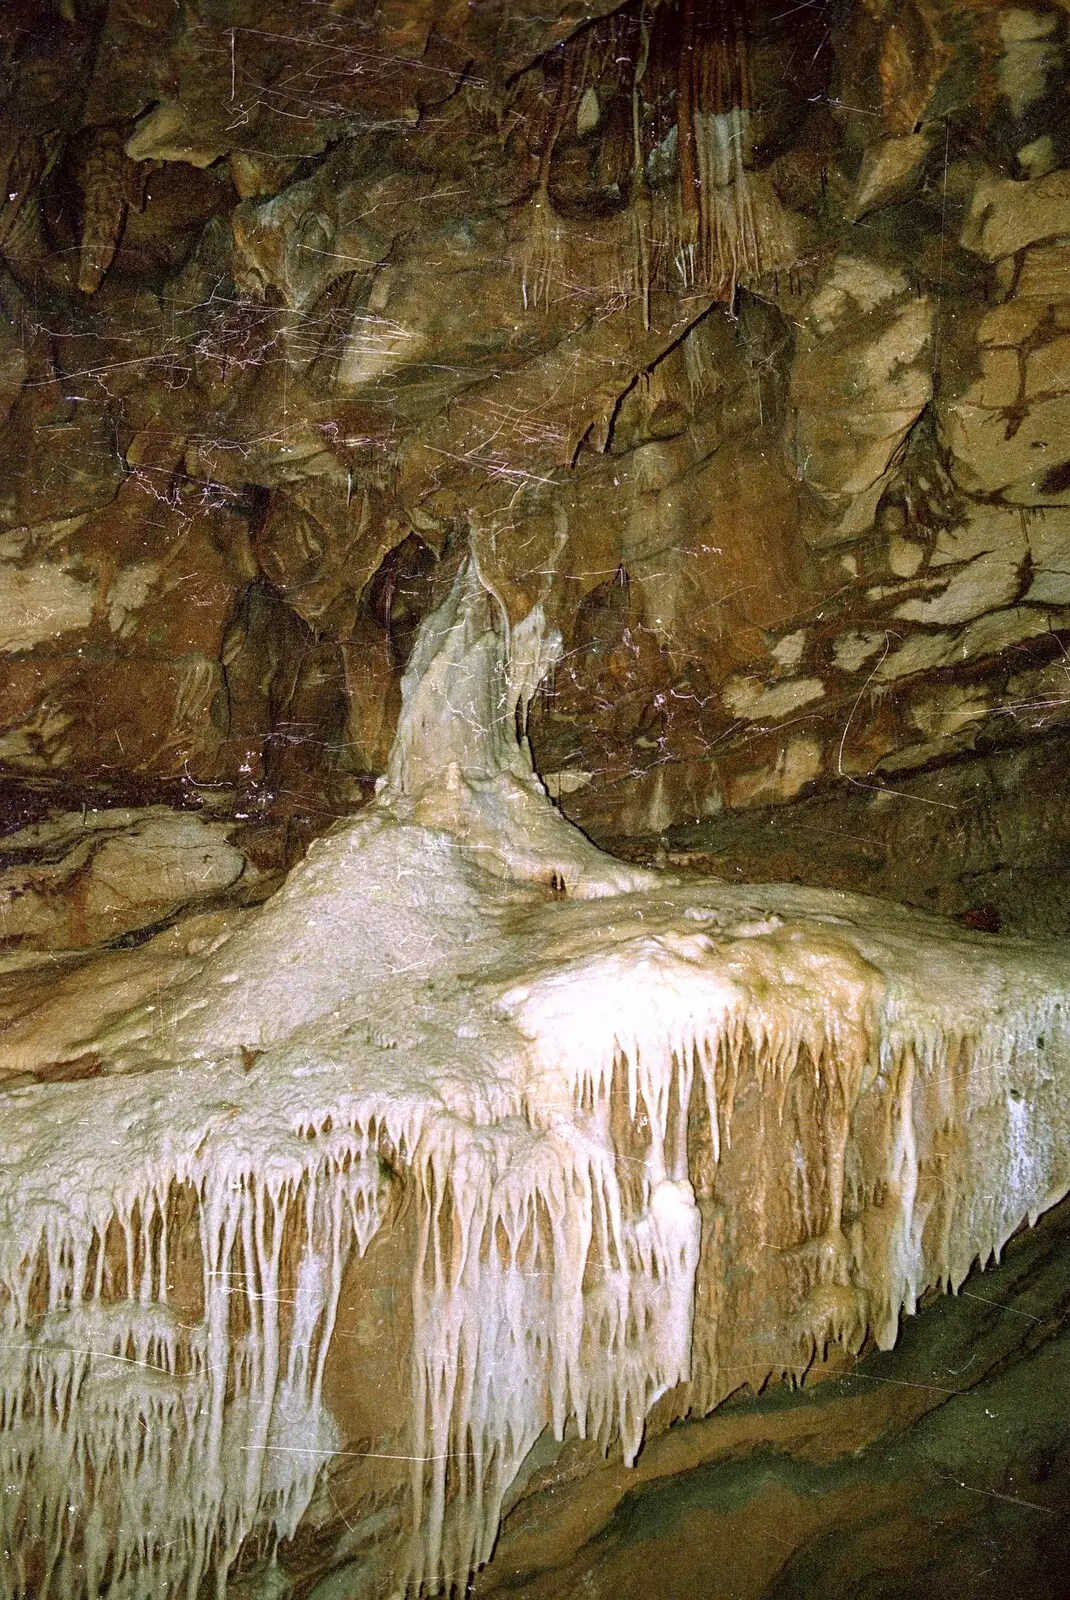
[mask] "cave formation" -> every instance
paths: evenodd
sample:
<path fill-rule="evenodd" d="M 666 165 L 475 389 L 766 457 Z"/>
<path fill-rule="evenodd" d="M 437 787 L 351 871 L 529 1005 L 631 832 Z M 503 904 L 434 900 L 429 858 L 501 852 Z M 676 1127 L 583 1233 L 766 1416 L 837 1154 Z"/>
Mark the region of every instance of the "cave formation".
<path fill-rule="evenodd" d="M 45 1600 L 205 1595 L 330 1600 L 423 1593 L 733 1596 L 1062 1594 L 1069 1496 L 1070 884 L 1070 202 L 1066 4 L 978 0 L 631 0 L 623 6 L 276 0 L 24 0 L 4 14 L 0 214 L 0 1130 L 0 1595 Z"/>

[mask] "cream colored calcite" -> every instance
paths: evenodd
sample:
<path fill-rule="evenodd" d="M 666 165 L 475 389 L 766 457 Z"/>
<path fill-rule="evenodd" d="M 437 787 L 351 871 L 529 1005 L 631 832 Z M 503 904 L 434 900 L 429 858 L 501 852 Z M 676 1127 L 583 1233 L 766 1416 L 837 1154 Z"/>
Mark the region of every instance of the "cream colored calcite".
<path fill-rule="evenodd" d="M 929 1286 L 951 1286 L 1070 1187 L 1070 960 L 1062 947 L 981 937 L 859 897 L 782 886 L 735 886 L 634 871 L 598 853 L 551 808 L 515 730 L 553 647 L 536 611 L 510 631 L 468 566 L 415 647 L 391 773 L 375 805 L 321 838 L 274 899 L 204 947 L 190 946 L 168 985 L 87 1040 L 106 1074 L 91 1083 L 33 1084 L 2 1098 L 6 1163 L 0 1179 L 1 1467 L 8 1591 L 28 1595 L 42 1558 L 62 1596 L 118 1595 L 191 1593 L 213 1568 L 218 1588 L 249 1537 L 286 1538 L 299 1524 L 332 1451 L 345 1447 L 323 1396 L 345 1262 L 374 1239 L 401 1190 L 416 1209 L 410 1388 L 411 1541 L 388 1582 L 434 1593 L 488 1558 L 506 1491 L 539 1434 L 573 1429 L 634 1457 L 656 1399 L 702 1413 L 739 1384 L 732 1337 L 762 1340 L 762 1373 L 799 1373 L 833 1344 L 857 1351 L 869 1330 L 884 1348 Z M 717 1211 L 764 1219 L 753 1257 L 735 1259 Z M 746 1192 L 717 1186 L 740 1143 L 750 1152 Z M 171 1261 L 183 1255 L 194 1305 L 171 1302 Z M 168 1232 L 178 1192 L 193 1218 L 180 1238 Z"/>
<path fill-rule="evenodd" d="M 40 563 L 25 568 L 0 563 L 0 650 L 14 652 L 30 650 L 36 645 L 52 641 L 64 634 L 87 628 L 94 617 L 95 588 L 61 566 Z"/>

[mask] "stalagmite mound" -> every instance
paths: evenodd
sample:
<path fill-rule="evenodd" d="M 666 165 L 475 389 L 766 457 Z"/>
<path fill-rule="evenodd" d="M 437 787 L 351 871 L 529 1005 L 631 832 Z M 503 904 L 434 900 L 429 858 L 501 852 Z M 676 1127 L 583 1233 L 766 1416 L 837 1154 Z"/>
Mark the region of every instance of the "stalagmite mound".
<path fill-rule="evenodd" d="M 466 560 L 445 603 L 424 622 L 411 657 L 391 766 L 375 803 L 322 838 L 277 894 L 206 949 L 171 965 L 168 983 L 79 1043 L 103 1075 L 9 1090 L 2 1104 L 5 1162 L 0 1182 L 0 1511 L 5 1552 L 0 1591 L 11 1596 L 194 1596 L 207 1578 L 222 1596 L 239 1555 L 294 1536 L 344 1438 L 324 1394 L 347 1265 L 408 1207 L 416 1222 L 411 1264 L 408 1533 L 378 1571 L 397 1590 L 457 1590 L 491 1553 L 505 1494 L 540 1433 L 573 1430 L 636 1457 L 649 1411 L 704 1414 L 743 1382 L 802 1373 L 832 1347 L 888 1346 L 926 1288 L 953 1287 L 1070 1187 L 1070 955 L 1057 946 L 987 937 L 847 894 L 669 878 L 604 857 L 556 813 L 532 767 L 523 732 L 527 705 L 557 646 L 537 607 L 513 627 Z M 344 1382 L 361 1387 L 359 1347 L 348 1341 Z"/>

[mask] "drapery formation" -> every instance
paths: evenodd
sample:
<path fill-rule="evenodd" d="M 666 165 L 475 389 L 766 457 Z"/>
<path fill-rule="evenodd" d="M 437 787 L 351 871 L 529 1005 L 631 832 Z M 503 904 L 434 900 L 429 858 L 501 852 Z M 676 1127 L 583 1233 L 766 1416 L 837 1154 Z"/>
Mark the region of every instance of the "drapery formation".
<path fill-rule="evenodd" d="M 296 1529 L 340 1437 L 322 1396 L 345 1263 L 390 1222 L 392 1197 L 406 1189 L 416 1201 L 411 1378 L 412 1535 L 402 1574 L 429 1592 L 456 1586 L 491 1553 L 505 1492 L 540 1432 L 574 1430 L 636 1456 L 650 1406 L 672 1390 L 677 1413 L 707 1410 L 746 1378 L 800 1374 L 833 1343 L 857 1351 L 868 1333 L 886 1348 L 926 1287 L 952 1286 L 1070 1187 L 1070 961 L 1057 947 L 981 938 L 853 896 L 779 886 L 745 887 L 631 871 L 596 851 L 552 809 L 516 729 L 553 646 L 536 614 L 512 630 L 468 563 L 415 646 L 391 773 L 375 805 L 324 837 L 274 898 L 149 1004 L 111 1023 L 96 1042 L 111 1076 L 12 1091 L 3 1104 L 7 1165 L 0 1183 L 0 1400 L 5 1594 L 124 1597 L 192 1594 L 211 1570 L 219 1592 L 247 1540 L 270 1546 Z"/>

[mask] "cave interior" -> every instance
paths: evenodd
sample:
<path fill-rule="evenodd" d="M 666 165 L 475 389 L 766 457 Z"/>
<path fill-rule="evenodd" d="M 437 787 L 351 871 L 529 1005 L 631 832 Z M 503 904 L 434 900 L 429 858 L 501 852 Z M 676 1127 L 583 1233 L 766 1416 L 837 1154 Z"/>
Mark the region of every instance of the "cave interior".
<path fill-rule="evenodd" d="M 0 1360 L 0 1600 L 399 1600 L 405 1596 L 707 1600 L 1062 1600 L 1070 1544 L 1070 0 L 8 0 L 0 17 Z"/>

